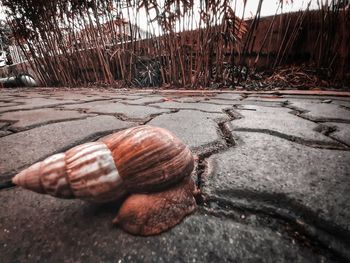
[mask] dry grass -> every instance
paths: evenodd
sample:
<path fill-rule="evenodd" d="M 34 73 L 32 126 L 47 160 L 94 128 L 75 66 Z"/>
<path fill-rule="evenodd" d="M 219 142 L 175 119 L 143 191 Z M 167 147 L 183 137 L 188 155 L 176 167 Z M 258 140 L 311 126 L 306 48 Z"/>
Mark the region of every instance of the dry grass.
<path fill-rule="evenodd" d="M 37 73 L 42 83 L 47 86 L 76 86 L 94 83 L 110 85 L 123 84 L 129 86 L 171 86 L 195 88 L 209 86 L 214 83 L 224 83 L 228 86 L 240 83 L 241 76 L 233 69 L 246 64 L 247 56 L 251 55 L 256 39 L 256 35 L 259 30 L 260 13 L 263 1 L 259 0 L 255 16 L 249 26 L 235 12 L 235 1 L 227 0 L 222 1 L 216 0 L 201 1 L 185 0 L 167 0 L 163 1 L 151 0 L 130 0 L 126 1 L 108 0 L 101 1 L 93 0 L 2 0 L 2 4 L 7 8 L 11 18 L 9 22 L 12 27 L 16 41 Z M 320 7 L 320 26 L 312 59 L 318 67 L 342 67 L 337 74 L 344 74 L 348 52 L 349 35 L 346 26 L 349 21 L 349 12 L 345 12 L 338 6 Z M 298 13 L 296 22 L 291 23 L 291 17 L 287 15 L 284 22 L 276 17 L 272 19 L 254 61 L 253 68 L 258 63 L 262 52 L 268 46 L 275 27 L 284 26 L 276 40 L 281 44 L 279 50 L 268 62 L 266 66 L 275 68 L 285 64 L 294 45 L 299 39 L 308 11 Z M 137 26 L 142 16 L 147 18 L 147 34 Z M 335 38 L 335 31 L 340 35 Z M 346 53 L 345 58 L 340 52 Z"/>

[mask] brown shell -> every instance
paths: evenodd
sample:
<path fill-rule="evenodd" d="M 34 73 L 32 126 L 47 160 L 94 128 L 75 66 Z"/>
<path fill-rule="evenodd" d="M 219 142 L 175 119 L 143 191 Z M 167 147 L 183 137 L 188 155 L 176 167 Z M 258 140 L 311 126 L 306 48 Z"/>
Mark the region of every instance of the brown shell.
<path fill-rule="evenodd" d="M 12 180 L 14 183 L 23 187 L 40 193 L 44 193 L 63 198 L 72 198 L 74 197 L 94 202 L 107 202 L 115 200 L 121 197 L 125 193 L 122 180 L 116 168 L 111 152 L 105 144 L 101 142 L 92 142 L 77 146 L 64 153 L 56 154 L 47 158 L 41 162 L 35 164 L 15 176 Z"/>
<path fill-rule="evenodd" d="M 132 193 L 148 192 L 155 191 L 166 188 L 167 186 L 179 181 L 186 176 L 190 175 L 194 166 L 194 160 L 191 152 L 185 144 L 166 129 L 146 125 L 132 128 L 116 133 L 102 141 L 105 143 L 112 152 L 118 170 L 125 183 L 125 187 Z"/>
<path fill-rule="evenodd" d="M 111 152 L 103 142 L 91 142 L 72 148 L 65 153 L 66 167 L 70 187 L 75 196 L 75 197 L 92 202 L 107 202 L 119 199 L 125 192 L 123 185 L 123 181 L 116 168 Z"/>
<path fill-rule="evenodd" d="M 66 162 L 64 153 L 59 153 L 61 154 L 56 154 L 48 158 L 41 162 L 40 177 L 41 184 L 46 193 L 55 196 L 65 198 L 70 198 L 74 197 L 74 195 L 69 184 L 68 179 L 66 168 Z"/>
<path fill-rule="evenodd" d="M 168 189 L 161 192 L 146 194 L 134 194 L 130 196 L 125 200 L 120 209 L 117 216 L 112 222 L 116 224 L 128 232 L 135 235 L 154 235 L 165 231 L 173 227 L 182 221 L 183 218 L 193 212 L 197 206 L 193 194 L 195 190 L 194 184 L 191 178 L 189 177 L 178 184 L 173 186 Z"/>
<path fill-rule="evenodd" d="M 16 175 L 12 180 L 15 184 L 40 193 L 45 193 L 64 198 L 70 198 L 74 197 L 94 202 L 106 202 L 118 199 L 127 192 L 132 193 L 150 192 L 163 189 L 189 175 L 193 169 L 193 157 L 187 146 L 167 130 L 149 126 L 140 126 L 118 132 L 99 142 L 86 143 L 75 147 L 63 153 L 57 154 L 47 158 L 43 161 L 35 164 Z"/>

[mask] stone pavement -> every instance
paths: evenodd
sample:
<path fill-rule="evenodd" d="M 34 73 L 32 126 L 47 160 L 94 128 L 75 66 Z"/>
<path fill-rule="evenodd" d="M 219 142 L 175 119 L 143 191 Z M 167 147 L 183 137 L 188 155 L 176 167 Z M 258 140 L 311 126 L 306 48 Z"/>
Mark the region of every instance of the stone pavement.
<path fill-rule="evenodd" d="M 0 90 L 0 185 L 4 185 L 16 172 L 48 156 L 84 142 L 96 140 L 112 132 L 142 124 L 161 126 L 172 131 L 188 145 L 197 157 L 197 164 L 193 176 L 201 189 L 203 199 L 196 212 L 170 231 L 154 237 L 139 237 L 130 235 L 113 226 L 111 222 L 118 208 L 118 204 L 100 206 L 88 204 L 78 200 L 61 200 L 16 188 L 0 189 L 0 262 L 224 262 L 350 262 L 350 96 L 298 95 L 292 92 L 285 94 L 261 94 L 206 92 L 195 92 L 189 93 L 84 89 L 4 89 Z"/>

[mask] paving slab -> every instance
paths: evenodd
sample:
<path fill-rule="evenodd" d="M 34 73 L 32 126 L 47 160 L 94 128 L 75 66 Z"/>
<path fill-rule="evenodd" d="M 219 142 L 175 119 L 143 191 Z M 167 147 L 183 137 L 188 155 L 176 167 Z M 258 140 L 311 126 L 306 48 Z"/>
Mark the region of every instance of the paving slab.
<path fill-rule="evenodd" d="M 157 94 L 157 90 L 155 89 L 153 90 L 148 90 L 142 91 L 138 90 L 134 91 L 133 90 L 117 91 L 121 94 L 130 94 L 134 96 L 147 96 L 152 95 L 152 96 Z"/>
<path fill-rule="evenodd" d="M 123 103 L 125 103 L 133 105 L 141 105 L 153 103 L 161 102 L 165 100 L 166 98 L 162 96 L 145 96 L 145 97 L 138 99 L 129 100 L 127 99 L 123 100 Z"/>
<path fill-rule="evenodd" d="M 183 103 L 172 101 L 166 101 L 162 103 L 149 104 L 163 109 L 180 109 L 199 110 L 204 112 L 215 113 L 222 113 L 222 110 L 226 108 L 230 108 L 226 105 L 219 105 L 197 102 L 199 103 Z"/>
<path fill-rule="evenodd" d="M 205 156 L 200 157 L 197 173 L 204 197 L 197 211 L 168 232 L 152 237 L 135 237 L 110 224 L 120 204 L 97 206 L 74 200 L 60 200 L 16 188 L 0 190 L 0 261 L 9 262 L 165 262 L 324 262 L 350 262 L 350 237 L 349 180 L 350 150 L 343 145 L 345 150 L 333 150 L 339 146 L 338 140 L 346 143 L 350 129 L 347 123 L 323 121 L 322 125 L 336 127 L 335 131 L 326 136 L 320 133 L 319 124 L 291 114 L 291 109 L 281 107 L 285 98 L 296 103 L 334 105 L 323 109 L 327 114 L 334 115 L 333 106 L 347 111 L 348 100 L 340 96 L 326 103 L 327 97 L 293 97 L 255 94 L 245 99 L 240 94 L 192 92 L 186 93 L 172 92 L 168 93 L 103 89 L 4 89 L 0 91 L 0 101 L 3 96 L 9 101 L 22 104 L 4 108 L 16 107 L 12 111 L 2 115 L 17 116 L 23 127 L 41 126 L 7 135 L 6 125 L 0 132 L 0 186 L 17 171 L 56 152 L 60 152 L 80 143 L 97 139 L 112 132 L 136 125 L 135 120 L 149 121 L 148 124 L 164 127 L 172 131 L 195 152 L 205 150 Z M 233 107 L 244 118 L 231 121 L 222 110 Z M 223 139 L 231 132 L 237 140 L 234 146 Z M 229 127 L 218 127 L 217 120 L 229 122 Z M 42 118 L 36 121 L 31 112 L 42 113 Z M 70 115 L 69 121 L 65 121 L 61 113 Z M 99 116 L 85 116 L 97 110 Z M 165 98 L 165 101 L 152 104 L 158 98 Z M 72 120 L 73 116 L 84 116 L 84 119 Z M 134 122 L 121 121 L 123 117 Z"/>
<path fill-rule="evenodd" d="M 7 121 L 16 122 L 11 125 L 11 129 L 18 130 L 22 130 L 32 128 L 30 127 L 51 123 L 61 121 L 79 119 L 85 118 L 89 116 L 93 116 L 92 114 L 88 114 L 80 113 L 76 111 L 64 111 L 56 109 L 50 108 L 41 109 L 22 111 L 17 111 L 0 114 L 0 121 Z"/>
<path fill-rule="evenodd" d="M 9 125 L 9 123 L 5 122 L 0 122 L 0 129 L 1 129 Z"/>
<path fill-rule="evenodd" d="M 44 98 L 20 98 L 13 101 L 21 104 L 20 105 L 4 107 L 0 107 L 0 113 L 10 111 L 20 110 L 35 109 L 43 107 L 51 107 L 68 103 L 76 103 L 76 101 L 72 100 L 63 100 Z"/>
<path fill-rule="evenodd" d="M 233 105 L 253 105 L 269 107 L 282 107 L 283 103 L 284 104 L 283 102 L 269 101 L 261 101 L 255 100 L 257 101 L 251 100 L 243 100 L 239 101 L 234 101 Z"/>
<path fill-rule="evenodd" d="M 96 95 L 111 99 L 122 100 L 135 100 L 140 99 L 144 97 L 143 95 L 130 92 L 111 92 L 101 91 L 97 93 L 95 93 Z M 89 94 L 88 92 L 87 94 Z"/>
<path fill-rule="evenodd" d="M 4 262 L 40 262 L 44 261 L 57 262 L 326 262 L 326 257 L 314 253 L 309 249 L 300 246 L 282 234 L 268 228 L 258 227 L 242 224 L 228 219 L 215 217 L 199 212 L 185 219 L 182 223 L 166 233 L 151 237 L 139 237 L 130 235 L 113 226 L 111 222 L 117 211 L 117 207 L 110 206 L 97 206 L 74 200 L 60 200 L 18 189 L 0 192 L 0 238 L 1 242 L 0 251 L 1 257 Z"/>
<path fill-rule="evenodd" d="M 328 103 L 314 103 L 307 101 L 306 102 L 300 101 L 291 101 L 291 106 L 307 111 L 301 115 L 304 116 L 312 120 L 317 121 L 332 121 L 334 120 L 339 121 L 344 120 L 350 122 L 350 110 L 340 106 L 341 105 L 336 105 L 331 103 L 327 104 Z"/>
<path fill-rule="evenodd" d="M 11 132 L 7 130 L 0 130 L 0 137 L 6 136 L 12 133 L 13 132 Z"/>
<path fill-rule="evenodd" d="M 5 92 L 1 92 L 0 90 L 0 99 L 1 101 L 10 102 L 13 98 L 14 100 L 14 96 L 11 94 Z"/>
<path fill-rule="evenodd" d="M 235 131 L 240 130 L 247 130 L 264 132 L 269 133 L 273 132 L 278 133 L 282 136 L 287 137 L 292 140 L 301 140 L 305 142 L 320 144 L 337 144 L 334 140 L 314 130 L 318 127 L 318 124 L 291 114 L 291 109 L 259 106 L 253 105 L 248 105 L 246 106 L 241 106 L 241 108 L 236 110 L 242 117 L 231 122 L 232 129 Z"/>
<path fill-rule="evenodd" d="M 148 123 L 148 124 L 165 128 L 171 131 L 187 144 L 193 150 L 222 140 L 218 133 L 218 126 L 215 120 L 227 117 L 223 114 L 206 113 L 197 111 L 189 110 L 180 110 L 179 112 L 158 116 Z"/>
<path fill-rule="evenodd" d="M 130 93 L 126 93 L 122 94 L 115 92 L 117 93 L 110 93 L 108 96 L 109 98 L 125 100 L 134 100 L 143 98 L 143 95 L 138 95 Z"/>
<path fill-rule="evenodd" d="M 332 104 L 335 104 L 343 107 L 349 110 L 350 110 L 350 100 L 332 100 Z"/>
<path fill-rule="evenodd" d="M 117 102 L 119 100 L 111 99 L 112 100 L 107 99 L 103 99 L 101 100 L 94 101 L 88 102 L 83 102 L 65 105 L 59 105 L 55 108 L 65 109 L 78 110 L 86 109 L 85 110 L 93 109 L 94 107 L 103 106 L 109 104 L 113 104 Z"/>
<path fill-rule="evenodd" d="M 264 96 L 249 96 L 243 100 L 246 101 L 255 101 L 272 102 L 277 102 L 284 103 L 288 100 L 285 98 L 277 96 L 272 96 L 266 95 Z"/>
<path fill-rule="evenodd" d="M 344 143 L 350 147 L 350 124 L 346 123 L 339 123 L 327 122 L 323 124 L 330 127 L 331 127 L 335 129 L 336 130 L 329 135 L 329 136 L 338 140 Z"/>
<path fill-rule="evenodd" d="M 27 98 L 30 93 L 30 95 L 32 98 L 37 97 L 47 97 L 47 95 L 40 94 L 38 93 L 33 91 L 29 93 L 28 92 L 24 92 L 19 90 L 15 90 L 12 92 L 1 92 L 0 90 L 0 99 L 10 100 L 22 98 Z"/>
<path fill-rule="evenodd" d="M 335 226 L 344 235 L 350 236 L 350 194 L 350 151 L 343 151 L 311 148 L 270 135 L 258 133 L 234 132 L 243 142 L 227 151 L 219 154 L 212 155 L 209 159 L 210 173 L 206 178 L 206 183 L 204 189 L 205 193 L 230 199 L 239 198 L 246 198 L 257 202 L 268 203 L 276 206 L 276 210 L 280 209 L 287 209 L 290 213 L 294 213 L 303 219 L 311 221 L 325 228 Z"/>
<path fill-rule="evenodd" d="M 182 97 L 178 97 L 174 96 L 176 97 L 172 98 L 173 101 L 189 103 L 204 102 L 208 101 L 211 98 L 213 98 L 213 96 L 198 96 Z"/>
<path fill-rule="evenodd" d="M 124 129 L 132 126 L 133 124 L 119 120 L 112 116 L 99 116 L 95 117 L 91 117 L 81 120 L 77 120 L 58 123 L 50 124 L 25 131 L 13 134 L 0 138 L 0 180 L 2 181 L 9 178 L 9 176 L 20 169 L 44 158 L 54 153 L 63 151 L 78 144 L 118 130 Z"/>
<path fill-rule="evenodd" d="M 45 91 L 36 91 L 38 92 L 32 91 L 20 91 L 19 89 L 18 94 L 19 95 L 13 94 L 12 96 L 19 98 L 27 99 L 28 98 L 51 98 L 49 97 L 55 94 L 54 91 L 49 91 L 51 92 Z"/>
<path fill-rule="evenodd" d="M 61 92 L 56 92 L 52 95 L 50 95 L 50 98 L 53 98 L 63 100 L 73 100 L 78 102 L 95 100 L 98 99 L 103 99 L 107 97 L 95 95 L 89 94 L 85 94 L 73 92 L 69 92 L 63 91 Z"/>
<path fill-rule="evenodd" d="M 284 98 L 294 100 L 315 100 L 318 102 L 320 102 L 324 100 L 341 101 L 345 101 L 350 102 L 350 97 L 340 96 L 321 96 L 303 95 L 283 95 Z"/>
<path fill-rule="evenodd" d="M 0 107 L 9 107 L 19 105 L 19 103 L 10 102 L 0 101 Z"/>
<path fill-rule="evenodd" d="M 107 114 L 121 114 L 128 118 L 133 119 L 143 119 L 148 118 L 154 115 L 170 112 L 170 109 L 160 109 L 158 108 L 139 105 L 131 105 L 115 102 L 117 101 L 103 101 L 99 102 L 96 102 L 63 106 L 63 108 L 68 109 L 85 109 L 88 113 Z"/>
<path fill-rule="evenodd" d="M 206 103 L 210 103 L 222 105 L 228 105 L 232 107 L 235 103 L 239 102 L 239 100 L 232 100 L 216 99 L 210 98 L 204 101 Z"/>
<path fill-rule="evenodd" d="M 234 100 L 238 100 L 242 99 L 242 95 L 240 94 L 223 93 L 222 93 L 220 94 L 218 94 L 213 98 L 218 99 Z"/>

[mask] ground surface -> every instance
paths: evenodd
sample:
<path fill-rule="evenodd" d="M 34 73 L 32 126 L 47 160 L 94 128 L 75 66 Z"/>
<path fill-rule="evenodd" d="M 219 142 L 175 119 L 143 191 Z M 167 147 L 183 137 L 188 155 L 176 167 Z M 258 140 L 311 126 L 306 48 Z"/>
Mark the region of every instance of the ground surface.
<path fill-rule="evenodd" d="M 203 201 L 196 212 L 170 231 L 154 237 L 140 237 L 132 236 L 113 226 L 111 222 L 119 207 L 111 205 L 105 206 L 91 205 L 78 200 L 61 200 L 16 188 L 0 189 L 0 248 L 1 262 L 57 262 L 197 262 L 342 262 L 350 260 L 350 97 L 246 94 L 218 93 L 197 93 L 187 94 L 117 91 L 36 89 L 32 90 L 0 90 L 0 184 L 6 182 L 18 171 L 50 155 L 87 141 L 96 140 L 112 132 L 141 124 L 155 125 L 169 129 L 184 141 L 198 157 L 197 167 L 193 175 L 203 192 Z"/>

